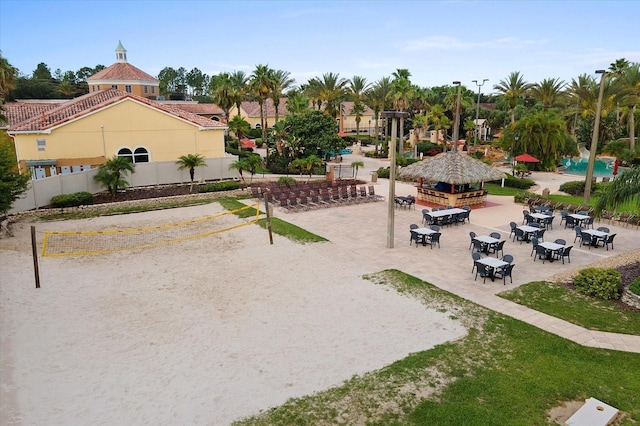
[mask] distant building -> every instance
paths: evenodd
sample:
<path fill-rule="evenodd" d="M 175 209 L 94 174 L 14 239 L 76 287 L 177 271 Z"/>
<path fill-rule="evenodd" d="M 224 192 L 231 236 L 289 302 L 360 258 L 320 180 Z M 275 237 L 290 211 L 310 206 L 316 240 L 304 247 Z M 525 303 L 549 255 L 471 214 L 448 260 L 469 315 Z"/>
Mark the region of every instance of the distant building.
<path fill-rule="evenodd" d="M 484 119 L 480 119 L 476 120 L 474 119 L 474 123 L 479 132 L 478 135 L 478 140 L 485 141 L 487 141 L 489 137 L 491 131 L 488 120 Z"/>
<path fill-rule="evenodd" d="M 93 93 L 101 90 L 114 89 L 129 93 L 145 98 L 155 100 L 159 95 L 159 80 L 127 62 L 127 50 L 123 47 L 121 41 L 116 48 L 116 63 L 87 78 L 87 83 L 89 87 L 89 92 Z"/>

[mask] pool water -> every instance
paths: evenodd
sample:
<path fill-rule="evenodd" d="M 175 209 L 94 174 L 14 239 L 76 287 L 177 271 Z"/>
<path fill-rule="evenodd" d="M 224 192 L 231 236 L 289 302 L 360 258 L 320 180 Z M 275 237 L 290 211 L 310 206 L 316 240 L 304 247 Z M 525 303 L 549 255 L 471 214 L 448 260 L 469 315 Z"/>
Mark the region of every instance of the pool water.
<path fill-rule="evenodd" d="M 563 158 L 562 162 L 561 162 L 564 167 L 558 169 L 566 174 L 585 176 L 588 163 L 588 158 Z M 593 177 L 608 177 L 613 178 L 613 166 L 614 162 L 613 160 L 609 161 L 599 159 L 595 159 Z"/>

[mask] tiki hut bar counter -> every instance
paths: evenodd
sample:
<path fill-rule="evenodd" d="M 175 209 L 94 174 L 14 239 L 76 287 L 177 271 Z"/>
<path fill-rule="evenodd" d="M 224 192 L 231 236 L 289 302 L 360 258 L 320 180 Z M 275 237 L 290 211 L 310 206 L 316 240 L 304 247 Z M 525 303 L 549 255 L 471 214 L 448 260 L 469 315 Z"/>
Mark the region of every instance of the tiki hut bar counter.
<path fill-rule="evenodd" d="M 457 185 L 453 185 L 443 182 L 438 182 L 434 184 L 424 183 L 422 179 L 418 179 L 417 200 L 429 204 L 458 207 L 468 205 L 483 205 L 487 194 L 487 191 L 469 184 Z"/>
<path fill-rule="evenodd" d="M 504 177 L 504 173 L 478 160 L 456 151 L 440 153 L 435 156 L 410 165 L 400 170 L 400 176 L 404 178 L 415 179 L 417 183 L 417 201 L 426 204 L 459 207 L 467 205 L 472 206 L 480 206 L 484 205 L 487 193 L 482 186 L 484 182 L 499 180 Z"/>

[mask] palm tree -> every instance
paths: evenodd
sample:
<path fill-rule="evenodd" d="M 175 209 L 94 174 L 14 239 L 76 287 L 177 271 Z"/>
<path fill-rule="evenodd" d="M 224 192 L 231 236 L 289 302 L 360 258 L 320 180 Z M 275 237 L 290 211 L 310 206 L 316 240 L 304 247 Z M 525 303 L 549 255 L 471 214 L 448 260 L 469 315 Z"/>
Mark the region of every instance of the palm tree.
<path fill-rule="evenodd" d="M 223 110 L 226 120 L 229 121 L 229 112 L 234 105 L 233 90 L 233 85 L 230 74 L 224 72 L 212 77 L 210 81 L 209 92 L 215 103 Z"/>
<path fill-rule="evenodd" d="M 178 161 L 175 162 L 178 166 L 178 170 L 188 169 L 190 176 L 190 187 L 189 191 L 191 194 L 193 188 L 195 172 L 195 167 L 206 166 L 205 159 L 201 154 L 188 154 L 179 157 Z"/>
<path fill-rule="evenodd" d="M 508 107 L 511 115 L 511 124 L 515 123 L 515 116 L 514 109 L 519 104 L 521 99 L 524 98 L 531 86 L 530 84 L 525 81 L 519 71 L 511 72 L 506 80 L 501 80 L 498 85 L 494 85 L 493 89 L 499 92 L 506 98 Z"/>
<path fill-rule="evenodd" d="M 384 111 L 389 101 L 392 88 L 390 77 L 384 77 L 373 84 L 373 86 L 365 98 L 365 102 L 374 112 L 376 139 L 379 132 L 379 118 L 380 112 Z"/>
<path fill-rule="evenodd" d="M 430 112 L 427 115 L 427 119 L 433 129 L 436 130 L 437 139 L 439 140 L 440 132 L 442 130 L 444 131 L 443 136 L 443 142 L 446 151 L 446 130 L 451 127 L 451 121 L 445 114 L 445 109 L 441 104 L 437 104 L 432 107 Z"/>
<path fill-rule="evenodd" d="M 349 111 L 349 115 L 355 115 L 356 127 L 356 133 L 358 141 L 360 140 L 359 135 L 360 124 L 362 119 L 362 116 L 366 111 L 364 104 L 360 101 L 354 103 L 350 112 Z"/>
<path fill-rule="evenodd" d="M 629 109 L 628 114 L 628 123 L 630 143 L 630 148 L 633 152 L 635 149 L 635 114 L 637 107 L 640 103 L 640 63 L 635 63 L 629 65 L 624 69 L 619 77 L 615 79 L 615 84 L 619 86 L 620 104 Z"/>
<path fill-rule="evenodd" d="M 279 106 L 281 97 L 284 95 L 284 92 L 291 88 L 295 82 L 296 79 L 290 78 L 290 73 L 285 71 L 279 70 L 274 70 L 272 76 L 273 80 L 273 84 L 270 96 L 273 102 L 275 111 L 275 122 L 278 122 L 279 118 Z"/>
<path fill-rule="evenodd" d="M 260 110 L 261 120 L 262 136 L 263 142 L 267 140 L 265 117 L 264 111 L 265 103 L 271 93 L 274 84 L 273 79 L 273 70 L 266 65 L 258 64 L 250 77 L 250 85 L 252 93 L 260 102 Z"/>
<path fill-rule="evenodd" d="M 239 141 L 248 133 L 251 128 L 251 124 L 240 116 L 236 114 L 228 123 L 228 127 L 231 132 L 233 132 L 236 137 Z M 238 148 L 241 149 L 240 142 Z"/>
<path fill-rule="evenodd" d="M 240 109 L 241 107 L 241 103 L 246 100 L 249 89 L 248 85 L 249 79 L 243 71 L 235 71 L 230 74 L 231 84 L 231 93 L 230 95 L 236 107 L 237 116 L 241 115 Z"/>
<path fill-rule="evenodd" d="M 263 161 L 261 156 L 257 154 L 250 154 L 242 160 L 244 160 L 245 170 L 249 171 L 251 176 L 250 185 L 254 176 L 257 172 L 264 172 Z"/>
<path fill-rule="evenodd" d="M 535 83 L 531 87 L 529 94 L 536 101 L 541 102 L 544 108 L 547 109 L 566 105 L 566 94 L 564 91 L 566 84 L 564 81 L 557 78 L 548 78 L 539 83 Z"/>
<path fill-rule="evenodd" d="M 124 177 L 128 173 L 135 173 L 135 164 L 125 157 L 112 157 L 100 166 L 97 173 L 93 178 L 110 192 L 115 197 L 118 190 L 126 188 L 129 184 Z"/>
<path fill-rule="evenodd" d="M 346 94 L 346 86 L 348 82 L 345 78 L 339 78 L 339 74 L 335 74 L 331 72 L 322 75 L 322 79 L 315 78 L 309 81 L 314 81 L 313 85 L 317 85 L 320 99 L 325 105 L 325 110 L 329 115 L 335 119 L 338 115 L 340 111 L 340 104 Z"/>
<path fill-rule="evenodd" d="M 411 75 L 407 69 L 398 69 L 392 74 L 394 78 L 392 83 L 393 87 L 392 95 L 394 110 L 404 112 L 408 108 L 412 94 L 412 89 L 413 87 L 409 79 Z M 400 141 L 398 144 L 398 151 L 399 155 L 403 155 L 404 133 L 404 118 L 400 118 L 400 124 L 399 128 L 400 136 Z"/>
<path fill-rule="evenodd" d="M 358 179 L 357 178 L 358 169 L 361 167 L 364 167 L 364 162 L 362 161 L 354 161 L 351 164 L 351 166 L 354 170 L 354 179 Z"/>
<path fill-rule="evenodd" d="M 604 209 L 609 209 L 613 210 L 618 206 L 628 203 L 634 203 L 640 209 L 640 168 L 636 167 L 625 170 L 619 175 L 608 185 L 603 189 L 597 201 L 595 212 L 598 217 Z"/>
<path fill-rule="evenodd" d="M 289 95 L 287 99 L 286 106 L 288 113 L 292 115 L 297 115 L 301 114 L 306 111 L 309 110 L 310 100 L 309 98 L 299 93 L 294 93 Z"/>
<path fill-rule="evenodd" d="M 304 170 L 308 173 L 309 177 L 307 183 L 311 178 L 313 171 L 314 167 L 318 166 L 323 164 L 322 160 L 318 157 L 313 154 L 305 158 L 298 158 L 291 162 L 291 166 L 300 170 L 301 174 Z"/>
<path fill-rule="evenodd" d="M 233 162 L 229 165 L 229 170 L 233 169 L 237 170 L 239 174 L 242 181 L 245 182 L 245 180 L 243 174 L 244 171 L 249 169 L 249 165 L 245 158 L 239 158 L 239 159 Z"/>

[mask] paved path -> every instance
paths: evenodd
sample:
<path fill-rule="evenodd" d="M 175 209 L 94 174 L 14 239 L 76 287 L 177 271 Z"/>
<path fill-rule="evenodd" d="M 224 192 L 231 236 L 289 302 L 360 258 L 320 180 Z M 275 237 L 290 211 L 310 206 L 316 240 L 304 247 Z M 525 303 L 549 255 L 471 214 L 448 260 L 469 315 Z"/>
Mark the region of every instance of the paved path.
<path fill-rule="evenodd" d="M 542 313 L 499 297 L 498 293 L 532 281 L 545 280 L 556 274 L 586 266 L 598 260 L 625 252 L 634 252 L 640 261 L 640 231 L 630 227 L 626 228 L 613 224 L 607 224 L 612 233 L 617 233 L 614 250 L 607 251 L 603 248 L 584 249 L 576 244 L 571 253 L 571 263 L 533 261 L 530 244 L 513 242 L 509 238 L 509 221 L 521 223 L 523 206 L 514 203 L 511 197 L 489 197 L 492 207 L 472 210 L 471 223 L 442 229 L 441 248 L 417 247 L 409 244 L 408 224 L 421 222 L 421 206 L 410 210 L 394 210 L 393 248 L 388 248 L 388 202 L 375 202 L 328 208 L 288 214 L 276 209 L 274 215 L 324 237 L 330 241 L 326 254 L 348 264 L 352 262 L 367 265 L 372 272 L 388 269 L 398 269 L 487 308 L 518 319 L 552 333 L 586 346 L 640 353 L 640 336 L 593 331 Z M 502 233 L 502 239 L 507 239 L 505 254 L 512 254 L 515 258 L 513 283 L 475 281 L 471 273 L 472 261 L 468 247 L 470 230 L 482 236 L 494 231 Z M 553 173 L 535 173 L 533 178 L 543 183 L 539 190 L 547 187 L 554 193 L 561 182 L 576 178 Z M 574 238 L 573 230 L 557 226 L 544 235 L 547 242 L 561 237 L 571 243 Z M 358 172 L 361 178 L 368 180 L 370 171 L 385 163 L 378 160 L 352 155 L 365 162 L 365 169 Z M 399 195 L 416 195 L 416 189 L 411 185 L 397 181 L 395 191 Z M 389 196 L 389 180 L 379 178 L 375 185 L 376 194 Z M 349 156 L 342 161 L 347 164 L 355 160 Z"/>

